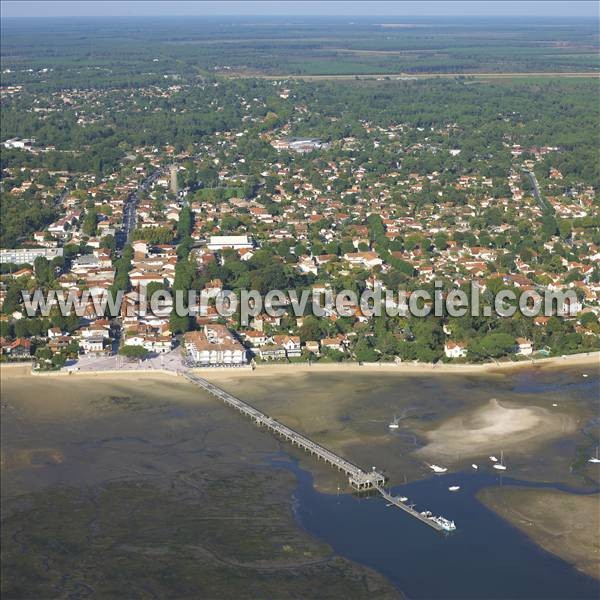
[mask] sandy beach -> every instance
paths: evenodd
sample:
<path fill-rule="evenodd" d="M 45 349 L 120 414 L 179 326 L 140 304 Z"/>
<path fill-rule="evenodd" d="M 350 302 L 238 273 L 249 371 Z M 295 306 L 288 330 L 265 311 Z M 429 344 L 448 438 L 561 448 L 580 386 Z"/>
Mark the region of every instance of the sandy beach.
<path fill-rule="evenodd" d="M 259 364 L 253 369 L 249 367 L 234 369 L 204 368 L 194 370 L 210 379 L 231 378 L 237 378 L 241 376 L 280 376 L 289 374 L 326 373 L 342 373 L 346 372 L 359 373 L 375 373 L 380 372 L 406 374 L 478 374 L 498 372 L 509 370 L 537 367 L 542 368 L 556 368 L 581 366 L 600 367 L 600 352 L 595 352 L 561 357 L 555 357 L 515 362 L 495 362 L 476 364 L 451 364 L 439 363 L 435 364 L 412 362 L 388 363 L 365 363 L 361 364 L 354 362 L 332 363 L 321 363 Z"/>
<path fill-rule="evenodd" d="M 234 368 L 198 368 L 193 371 L 210 379 L 235 379 L 248 376 L 254 377 L 275 376 L 316 373 L 375 373 L 380 372 L 406 374 L 470 374 L 499 373 L 509 370 L 537 367 L 546 369 L 581 366 L 600 367 L 600 351 L 566 356 L 507 362 L 494 362 L 471 364 L 402 362 L 396 363 L 361 363 L 353 362 L 331 363 L 277 363 L 271 364 L 261 363 L 253 367 L 249 366 Z M 44 376 L 56 376 L 75 375 L 79 377 L 85 376 L 138 377 L 150 376 L 154 377 L 158 374 L 178 374 L 173 370 L 140 367 L 133 364 L 131 370 L 124 368 L 117 370 L 108 369 L 95 371 L 86 369 L 78 371 L 72 369 L 55 372 L 40 373 Z M 31 363 L 0 363 L 0 377 L 21 376 L 31 373 Z"/>

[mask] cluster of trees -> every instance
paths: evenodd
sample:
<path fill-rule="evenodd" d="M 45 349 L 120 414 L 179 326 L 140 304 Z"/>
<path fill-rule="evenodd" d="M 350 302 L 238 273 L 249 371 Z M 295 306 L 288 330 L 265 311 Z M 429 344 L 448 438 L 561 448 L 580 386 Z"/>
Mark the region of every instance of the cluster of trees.
<path fill-rule="evenodd" d="M 142 240 L 146 241 L 150 244 L 156 245 L 169 244 L 173 242 L 175 235 L 174 231 L 168 227 L 159 226 L 157 227 L 148 227 L 134 230 L 132 234 L 133 241 Z"/>
<path fill-rule="evenodd" d="M 0 190 L 0 246 L 4 248 L 18 247 L 21 242 L 34 232 L 43 229 L 57 218 L 58 214 L 56 207 L 30 189 L 22 195 L 17 197 L 4 190 Z"/>
<path fill-rule="evenodd" d="M 129 271 L 131 270 L 134 251 L 131 245 L 126 245 L 123 249 L 120 258 L 114 261 L 115 273 L 115 278 L 111 290 L 114 297 L 119 290 L 126 292 L 129 291 L 130 286 Z"/>
<path fill-rule="evenodd" d="M 43 370 L 57 370 L 63 367 L 68 359 L 77 358 L 79 351 L 78 341 L 72 340 L 66 348 L 56 352 L 53 352 L 51 348 L 45 345 L 39 346 L 35 351 L 36 364 L 38 369 Z"/>
<path fill-rule="evenodd" d="M 119 349 L 119 354 L 128 358 L 145 360 L 149 355 L 149 351 L 142 346 L 136 345 L 124 345 Z"/>

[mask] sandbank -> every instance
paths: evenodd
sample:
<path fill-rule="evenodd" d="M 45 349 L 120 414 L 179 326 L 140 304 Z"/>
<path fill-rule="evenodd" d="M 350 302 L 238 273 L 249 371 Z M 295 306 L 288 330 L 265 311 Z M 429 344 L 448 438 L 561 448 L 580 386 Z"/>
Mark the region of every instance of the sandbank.
<path fill-rule="evenodd" d="M 506 487 L 498 488 L 482 489 L 476 496 L 489 508 L 500 515 L 546 550 L 573 564 L 579 570 L 593 577 L 600 579 L 600 544 L 598 534 L 600 527 L 600 494 L 582 495 L 573 494 L 553 489 L 527 489 Z"/>

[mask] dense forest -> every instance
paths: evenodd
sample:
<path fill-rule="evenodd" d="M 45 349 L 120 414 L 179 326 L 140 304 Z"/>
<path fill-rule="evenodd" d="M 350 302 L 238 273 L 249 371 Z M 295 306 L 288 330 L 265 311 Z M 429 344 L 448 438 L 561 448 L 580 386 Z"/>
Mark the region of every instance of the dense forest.
<path fill-rule="evenodd" d="M 381 17 L 352 20 L 348 18 L 233 18 L 141 18 L 104 19 L 36 20 L 4 19 L 2 25 L 2 50 L 5 84 L 24 83 L 37 88 L 133 86 L 159 84 L 166 78 L 189 82 L 199 75 L 217 71 L 228 72 L 307 75 L 420 73 L 527 72 L 598 71 L 597 23 L 580 19 L 554 19 L 541 16 L 534 19 L 434 18 L 404 18 L 401 25 Z"/>

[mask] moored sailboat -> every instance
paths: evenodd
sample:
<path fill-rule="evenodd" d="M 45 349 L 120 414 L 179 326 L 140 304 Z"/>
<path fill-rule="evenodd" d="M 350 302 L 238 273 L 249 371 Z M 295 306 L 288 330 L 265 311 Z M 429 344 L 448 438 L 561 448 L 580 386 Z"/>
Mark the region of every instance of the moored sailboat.
<path fill-rule="evenodd" d="M 500 462 L 493 465 L 493 468 L 503 471 L 507 470 L 507 467 L 504 465 L 503 460 L 503 451 L 501 451 L 501 455 Z"/>

